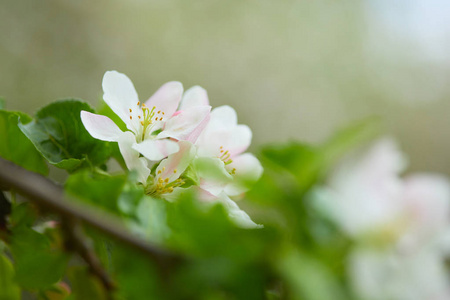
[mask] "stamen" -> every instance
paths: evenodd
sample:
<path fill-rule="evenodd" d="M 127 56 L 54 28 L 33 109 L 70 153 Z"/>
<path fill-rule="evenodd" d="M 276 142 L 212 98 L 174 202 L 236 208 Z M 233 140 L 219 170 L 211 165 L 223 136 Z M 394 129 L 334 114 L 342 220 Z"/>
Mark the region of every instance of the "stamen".
<path fill-rule="evenodd" d="M 132 118 L 132 116 L 130 116 L 130 121 Z"/>
<path fill-rule="evenodd" d="M 140 101 L 138 101 L 137 103 L 138 107 L 140 105 Z"/>
<path fill-rule="evenodd" d="M 177 169 L 174 169 L 173 173 L 176 173 L 177 171 Z"/>

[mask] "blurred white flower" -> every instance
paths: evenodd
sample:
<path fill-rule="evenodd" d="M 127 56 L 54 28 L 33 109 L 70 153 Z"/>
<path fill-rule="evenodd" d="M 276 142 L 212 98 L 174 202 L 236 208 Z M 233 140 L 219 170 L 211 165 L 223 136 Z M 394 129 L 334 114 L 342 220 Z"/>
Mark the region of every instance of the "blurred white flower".
<path fill-rule="evenodd" d="M 337 224 L 345 232 L 356 241 L 355 250 L 350 254 L 349 267 L 350 276 L 356 293 L 363 299 L 450 299 L 450 288 L 445 263 L 445 259 L 450 249 L 450 185 L 447 179 L 442 176 L 431 174 L 414 174 L 403 179 L 399 176 L 406 166 L 405 160 L 392 139 L 384 139 L 379 141 L 362 156 L 349 159 L 339 166 L 330 179 L 328 187 L 320 190 L 319 197 L 320 208 L 326 212 Z"/>

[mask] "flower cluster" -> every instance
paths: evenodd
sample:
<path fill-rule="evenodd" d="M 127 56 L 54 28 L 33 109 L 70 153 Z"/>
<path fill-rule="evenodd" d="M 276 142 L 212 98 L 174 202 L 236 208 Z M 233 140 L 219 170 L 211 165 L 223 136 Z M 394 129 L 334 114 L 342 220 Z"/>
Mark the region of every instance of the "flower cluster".
<path fill-rule="evenodd" d="M 241 226 L 249 228 L 257 226 L 244 211 L 240 210 L 236 203 L 230 198 L 238 196 L 245 192 L 250 184 L 256 181 L 262 175 L 262 168 L 256 157 L 249 153 L 244 153 L 251 143 L 252 133 L 248 126 L 237 123 L 237 115 L 233 108 L 224 105 L 211 110 L 206 90 L 198 86 L 194 86 L 183 93 L 183 85 L 178 82 L 169 82 L 160 87 L 146 102 L 141 102 L 130 79 L 126 75 L 113 71 L 107 71 L 104 76 L 102 85 L 104 93 L 103 98 L 108 105 L 125 123 L 127 130 L 123 132 L 110 118 L 85 111 L 81 111 L 81 119 L 86 129 L 93 137 L 104 141 L 117 142 L 128 169 L 137 172 L 139 182 L 143 185 L 147 194 L 173 201 L 179 194 L 193 189 L 200 199 L 206 202 L 222 202 L 227 209 L 231 219 Z"/>
<path fill-rule="evenodd" d="M 379 141 L 367 152 L 358 158 L 345 161 L 332 176 L 328 185 L 320 194 L 321 206 L 343 231 L 355 241 L 349 262 L 349 273 L 358 296 L 363 299 L 450 299 L 450 288 L 445 263 L 450 253 L 450 185 L 445 177 L 434 174 L 413 174 L 403 178 L 399 175 L 406 167 L 406 160 L 398 150 L 394 141 L 387 138 Z"/>

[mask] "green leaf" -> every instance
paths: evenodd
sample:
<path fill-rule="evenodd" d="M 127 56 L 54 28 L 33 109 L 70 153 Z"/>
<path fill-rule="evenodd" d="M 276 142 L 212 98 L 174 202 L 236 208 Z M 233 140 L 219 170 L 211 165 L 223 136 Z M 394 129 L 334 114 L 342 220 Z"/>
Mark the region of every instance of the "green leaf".
<path fill-rule="evenodd" d="M 14 270 L 12 265 L 8 258 L 7 258 L 2 254 L 0 254 L 0 300 L 17 300 L 21 299 L 21 294 L 20 289 L 14 279 Z"/>
<path fill-rule="evenodd" d="M 374 138 L 380 131 L 378 119 L 370 118 L 349 127 L 339 132 L 321 146 L 315 147 L 296 142 L 292 142 L 282 145 L 273 145 L 266 147 L 262 150 L 262 160 L 266 167 L 279 171 L 287 171 L 295 177 L 300 191 L 305 192 L 333 166 L 343 155 L 364 143 Z"/>
<path fill-rule="evenodd" d="M 25 135 L 32 141 L 35 146 L 50 163 L 58 167 L 72 172 L 83 165 L 89 165 L 98 166 L 104 164 L 111 154 L 111 149 L 109 143 L 94 139 L 86 130 L 81 121 L 80 113 L 82 110 L 93 112 L 93 110 L 87 103 L 77 100 L 63 100 L 51 104 L 38 111 L 34 120 L 28 124 L 22 123 L 18 125 Z"/>
<path fill-rule="evenodd" d="M 2 98 L 0 98 L 0 110 L 3 110 L 5 107 L 5 100 Z"/>
<path fill-rule="evenodd" d="M 74 267 L 69 270 L 68 275 L 72 288 L 72 293 L 75 300 L 97 299 L 99 300 L 108 299 L 107 295 L 103 287 L 99 281 L 97 277 L 92 276 L 86 267 Z"/>
<path fill-rule="evenodd" d="M 16 281 L 23 287 L 29 289 L 44 289 L 50 287 L 61 279 L 64 273 L 69 257 L 64 253 L 60 251 L 60 240 L 54 238 L 38 232 L 31 228 L 34 224 L 36 217 L 35 213 L 29 203 L 23 203 L 13 207 L 11 218 L 12 231 L 10 248 L 14 259 L 16 271 Z"/>
<path fill-rule="evenodd" d="M 23 113 L 6 111 L 0 110 L 0 156 L 22 167 L 31 171 L 46 175 L 48 174 L 48 168 L 44 159 L 27 137 L 21 131 L 18 126 L 18 122 L 26 123 L 31 121 L 31 118 L 27 115 Z"/>
<path fill-rule="evenodd" d="M 93 173 L 87 170 L 82 170 L 71 175 L 67 180 L 65 185 L 65 189 L 70 195 L 75 196 L 89 203 L 103 208 L 114 213 L 118 213 L 118 198 L 122 191 L 124 185 L 127 179 L 124 175 L 111 176 L 104 174 Z"/>
<path fill-rule="evenodd" d="M 37 232 L 30 228 L 22 226 L 13 229 L 11 248 L 16 264 L 16 280 L 22 287 L 30 289 L 44 289 L 49 287 L 59 281 L 63 277 L 68 260 L 68 256 L 51 246 L 50 240 L 43 234 Z"/>
<path fill-rule="evenodd" d="M 312 257 L 306 255 L 297 250 L 292 249 L 285 251 L 278 261 L 277 267 L 281 275 L 286 282 L 292 294 L 292 299 L 318 300 L 341 299 L 345 299 L 340 286 L 329 270 L 319 261 Z"/>
<path fill-rule="evenodd" d="M 380 119 L 374 117 L 363 120 L 352 125 L 337 132 L 334 136 L 321 146 L 321 152 L 323 153 L 324 165 L 329 166 L 333 164 L 347 153 L 373 139 L 380 134 L 381 128 Z"/>
<path fill-rule="evenodd" d="M 168 296 L 167 293 L 171 290 L 166 290 L 164 294 L 161 291 L 163 287 L 167 287 L 162 280 L 164 280 L 158 272 L 155 265 L 151 263 L 147 256 L 120 245 L 116 245 L 113 255 L 114 264 L 116 268 L 115 277 L 119 285 L 118 294 L 120 295 L 119 299 L 135 300 L 148 299 L 176 299 Z"/>

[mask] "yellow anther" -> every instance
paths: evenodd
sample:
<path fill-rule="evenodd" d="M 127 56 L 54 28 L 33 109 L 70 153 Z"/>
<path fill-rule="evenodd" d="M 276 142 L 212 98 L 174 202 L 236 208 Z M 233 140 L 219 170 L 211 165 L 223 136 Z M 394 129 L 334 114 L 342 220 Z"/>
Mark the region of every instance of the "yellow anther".
<path fill-rule="evenodd" d="M 130 121 L 132 118 L 132 116 L 130 116 Z"/>
<path fill-rule="evenodd" d="M 141 116 L 138 116 L 139 119 L 141 119 Z"/>
<path fill-rule="evenodd" d="M 164 172 L 166 168 L 164 167 L 162 169 Z"/>
<path fill-rule="evenodd" d="M 167 183 L 169 182 L 169 178 L 165 178 L 164 182 Z"/>
<path fill-rule="evenodd" d="M 162 112 L 160 111 L 156 112 L 159 114 Z"/>
<path fill-rule="evenodd" d="M 159 169 L 158 174 L 161 174 L 163 172 L 160 170 Z"/>
<path fill-rule="evenodd" d="M 142 121 L 140 122 L 142 126 L 144 126 L 144 122 Z"/>
<path fill-rule="evenodd" d="M 163 115 L 166 115 L 164 114 L 166 113 L 162 112 Z"/>
<path fill-rule="evenodd" d="M 177 171 L 177 169 L 174 169 L 173 173 L 176 173 Z"/>
<path fill-rule="evenodd" d="M 138 107 L 140 105 L 140 101 L 138 101 L 137 103 Z"/>

